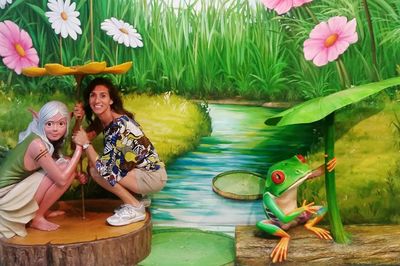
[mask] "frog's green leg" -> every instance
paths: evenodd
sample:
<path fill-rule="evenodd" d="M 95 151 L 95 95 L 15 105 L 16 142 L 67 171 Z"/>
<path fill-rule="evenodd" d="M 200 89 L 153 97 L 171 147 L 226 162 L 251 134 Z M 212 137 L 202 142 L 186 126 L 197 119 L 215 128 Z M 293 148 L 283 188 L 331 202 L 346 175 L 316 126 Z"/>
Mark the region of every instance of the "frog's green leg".
<path fill-rule="evenodd" d="M 332 239 L 332 238 L 329 231 L 326 230 L 315 226 L 318 222 L 322 220 L 325 215 L 327 211 L 327 208 L 321 206 L 318 210 L 315 216 L 307 222 L 304 226 L 306 229 L 312 232 L 322 239 Z"/>
<path fill-rule="evenodd" d="M 285 260 L 286 260 L 287 256 L 288 246 L 290 238 L 290 235 L 288 234 L 283 230 L 277 226 L 273 224 L 272 224 L 270 220 L 263 220 L 256 223 L 257 227 L 263 231 L 275 236 L 281 237 L 280 241 L 279 242 L 275 247 L 272 252 L 270 256 L 272 259 L 273 263 L 277 262 L 281 262 Z"/>

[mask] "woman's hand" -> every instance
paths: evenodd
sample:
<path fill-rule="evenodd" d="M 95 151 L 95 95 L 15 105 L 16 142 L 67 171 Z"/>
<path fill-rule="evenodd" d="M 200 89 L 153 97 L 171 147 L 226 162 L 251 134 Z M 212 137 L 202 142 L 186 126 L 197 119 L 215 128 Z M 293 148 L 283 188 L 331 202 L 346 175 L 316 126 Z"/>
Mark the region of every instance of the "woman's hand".
<path fill-rule="evenodd" d="M 77 119 L 83 119 L 84 115 L 85 117 L 85 113 L 84 109 L 83 104 L 82 102 L 79 102 L 75 104 L 73 111 L 73 116 Z"/>
<path fill-rule="evenodd" d="M 73 134 L 72 138 L 73 142 L 77 145 L 83 146 L 85 144 L 90 143 L 90 142 L 87 135 L 85 131 L 81 126 L 80 129 Z"/>

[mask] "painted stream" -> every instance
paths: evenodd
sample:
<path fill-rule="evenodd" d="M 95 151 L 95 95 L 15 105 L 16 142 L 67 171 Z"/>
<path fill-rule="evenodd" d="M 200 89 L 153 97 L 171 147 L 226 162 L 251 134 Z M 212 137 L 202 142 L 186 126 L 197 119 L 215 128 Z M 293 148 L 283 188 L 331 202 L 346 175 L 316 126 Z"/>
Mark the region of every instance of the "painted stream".
<path fill-rule="evenodd" d="M 260 107 L 233 105 L 209 105 L 209 111 L 212 121 L 212 132 L 210 136 L 202 138 L 201 142 L 195 151 L 185 154 L 167 167 L 169 179 L 165 188 L 160 192 L 154 195 L 151 210 L 154 225 L 159 226 L 191 227 L 214 231 L 234 233 L 234 226 L 241 224 L 254 224 L 264 217 L 261 200 L 249 201 L 242 201 L 226 199 L 213 192 L 212 187 L 212 180 L 215 175 L 229 170 L 247 170 L 265 175 L 270 165 L 299 153 L 305 154 L 316 137 L 315 130 L 312 125 L 300 125 L 284 127 L 269 127 L 264 124 L 266 118 L 279 112 L 279 110 Z"/>

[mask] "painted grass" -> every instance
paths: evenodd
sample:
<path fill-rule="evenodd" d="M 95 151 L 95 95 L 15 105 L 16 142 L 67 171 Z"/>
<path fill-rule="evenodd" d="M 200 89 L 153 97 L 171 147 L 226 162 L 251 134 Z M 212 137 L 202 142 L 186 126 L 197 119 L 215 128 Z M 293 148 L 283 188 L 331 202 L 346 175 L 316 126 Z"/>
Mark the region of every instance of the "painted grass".
<path fill-rule="evenodd" d="M 397 102 L 386 103 L 382 111 L 374 107 L 365 108 L 351 111 L 345 111 L 338 115 L 337 128 L 341 137 L 336 141 L 335 149 L 338 162 L 336 169 L 337 195 L 343 221 L 348 224 L 359 223 L 400 223 L 400 210 L 397 205 L 400 200 L 400 164 L 398 160 L 400 147 L 399 143 L 400 132 L 395 125 L 398 121 L 396 117 L 400 115 L 400 108 Z M 324 191 L 325 191 L 323 177 L 307 183 L 300 189 L 302 197 L 319 203 L 325 198 Z M 309 157 L 314 168 L 322 163 L 323 154 L 318 152 Z M 347 130 L 344 134 L 340 133 L 343 129 Z M 349 124 L 355 125 L 348 130 Z M 358 123 L 361 117 L 366 118 Z"/>
<path fill-rule="evenodd" d="M 211 6 L 201 5 L 201 10 L 195 10 L 194 4 L 184 9 L 175 9 L 169 5 L 167 0 L 141 1 L 122 1 L 93 1 L 95 14 L 94 19 L 95 50 L 94 61 L 106 60 L 110 66 L 130 59 L 134 61 L 134 67 L 124 76 L 112 77 L 129 92 L 161 93 L 171 91 L 191 98 L 218 98 L 240 96 L 250 99 L 277 100 L 292 100 L 307 99 L 328 94 L 341 88 L 334 62 L 320 68 L 304 60 L 302 49 L 304 41 L 315 24 L 303 6 L 284 16 L 277 16 L 275 12 L 268 11 L 259 3 L 254 10 L 246 0 L 214 1 Z M 394 76 L 396 66 L 400 61 L 400 32 L 398 26 L 400 22 L 400 5 L 398 0 L 383 0 L 369 1 L 377 48 L 377 70 L 372 65 L 371 40 L 366 23 L 365 13 L 360 0 L 318 0 L 307 5 L 320 21 L 326 21 L 329 17 L 339 15 L 357 19 L 358 27 L 359 41 L 348 49 L 342 58 L 351 77 L 351 83 L 357 85 L 369 82 L 377 77 L 386 78 Z M 13 20 L 31 35 L 35 46 L 40 56 L 40 64 L 60 62 L 59 42 L 44 14 L 47 9 L 45 0 L 17 0 L 0 14 L 0 21 L 8 19 Z M 91 60 L 88 14 L 88 0 L 76 0 L 82 24 L 83 33 L 75 43 L 70 38 L 63 41 L 63 62 L 68 65 L 82 64 Z M 143 37 L 144 47 L 136 49 L 127 48 L 116 43 L 100 29 L 100 22 L 112 16 L 126 21 L 134 26 Z M 56 87 L 66 92 L 70 91 L 74 82 L 72 78 L 64 78 L 62 83 L 55 84 L 53 79 L 45 78 L 31 79 L 13 74 L 0 62 L 0 79 L 13 86 L 16 91 L 23 93 L 41 90 L 45 87 Z"/>

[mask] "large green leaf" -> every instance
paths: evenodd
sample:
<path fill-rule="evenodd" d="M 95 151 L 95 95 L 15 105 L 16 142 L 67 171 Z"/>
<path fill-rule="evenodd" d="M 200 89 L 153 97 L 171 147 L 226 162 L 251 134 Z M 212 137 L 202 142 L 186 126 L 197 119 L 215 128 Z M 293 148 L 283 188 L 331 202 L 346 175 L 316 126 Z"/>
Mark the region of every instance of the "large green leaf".
<path fill-rule="evenodd" d="M 381 81 L 362 85 L 334 93 L 324 97 L 315 98 L 295 106 L 267 119 L 264 124 L 282 126 L 288 125 L 310 123 L 320 120 L 326 117 L 326 116 L 343 107 L 357 102 L 367 97 L 377 93 L 389 87 L 400 85 L 400 77 L 397 77 Z"/>

